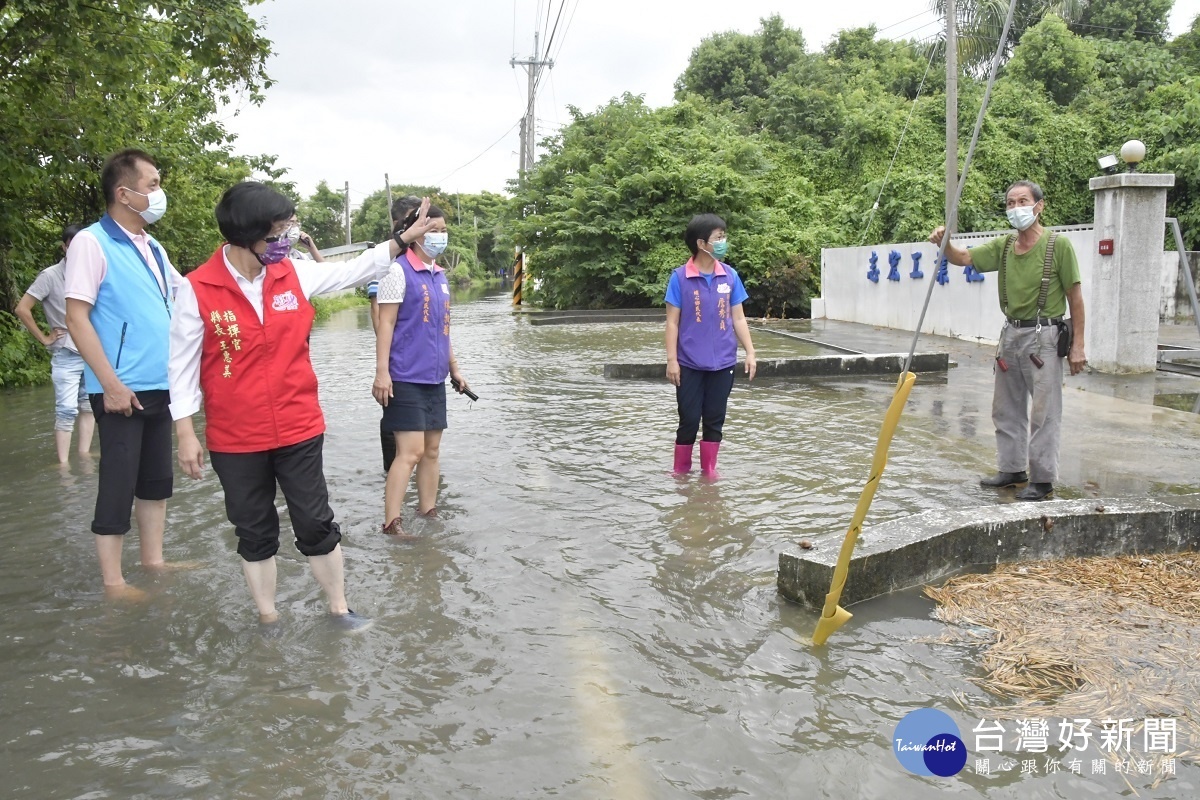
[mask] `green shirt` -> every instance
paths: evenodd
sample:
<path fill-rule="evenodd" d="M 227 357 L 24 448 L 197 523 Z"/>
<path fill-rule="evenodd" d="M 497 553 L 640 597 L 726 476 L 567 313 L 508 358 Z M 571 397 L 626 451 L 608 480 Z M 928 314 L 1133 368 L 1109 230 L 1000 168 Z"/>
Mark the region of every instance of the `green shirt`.
<path fill-rule="evenodd" d="M 1027 320 L 1037 317 L 1037 301 L 1040 293 L 1044 261 L 1050 232 L 1045 229 L 1035 246 L 1025 254 L 1017 255 L 1014 247 L 1009 251 L 1006 275 L 1006 286 L 1009 308 L 1001 309 L 1010 319 Z M 1070 241 L 1061 234 L 1056 238 L 1052 269 L 1045 308 L 1041 311 L 1043 317 L 1060 317 L 1065 315 L 1067 307 L 1065 290 L 1081 281 L 1077 259 Z M 1007 237 L 1002 236 L 970 250 L 974 267 L 979 272 L 996 272 L 1000 266 Z"/>

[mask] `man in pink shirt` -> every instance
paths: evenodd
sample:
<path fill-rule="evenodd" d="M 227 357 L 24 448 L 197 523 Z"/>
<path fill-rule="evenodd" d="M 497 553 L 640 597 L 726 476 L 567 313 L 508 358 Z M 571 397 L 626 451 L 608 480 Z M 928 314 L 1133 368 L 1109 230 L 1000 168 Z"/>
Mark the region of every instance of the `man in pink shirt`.
<path fill-rule="evenodd" d="M 152 569 L 164 569 L 163 546 L 166 502 L 174 490 L 167 365 L 170 321 L 175 288 L 181 279 L 157 241 L 144 230 L 166 212 L 166 198 L 154 160 L 145 152 L 129 149 L 108 157 L 100 177 L 108 211 L 104 217 L 75 236 L 67 252 L 65 290 L 68 329 L 86 364 L 84 380 L 99 433 L 101 452 L 96 510 L 92 525 L 104 585 L 108 595 L 136 599 L 144 594 L 125 583 L 122 568 L 123 537 L 131 528 L 131 506 L 138 525 L 142 566 Z"/>

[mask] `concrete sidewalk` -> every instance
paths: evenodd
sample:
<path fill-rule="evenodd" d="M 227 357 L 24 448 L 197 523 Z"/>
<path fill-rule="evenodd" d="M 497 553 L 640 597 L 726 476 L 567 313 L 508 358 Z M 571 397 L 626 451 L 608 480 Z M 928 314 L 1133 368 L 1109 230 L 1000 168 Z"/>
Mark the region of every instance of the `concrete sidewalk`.
<path fill-rule="evenodd" d="M 1136 375 L 1108 375 L 1088 371 L 1065 379 L 1063 435 L 1060 459 L 1061 496 L 1152 496 L 1158 493 L 1178 494 L 1200 491 L 1200 414 L 1191 412 L 1200 400 L 1200 378 L 1162 372 Z M 973 435 L 995 444 L 990 419 L 995 346 L 923 334 L 918 343 L 919 352 L 947 352 L 953 364 L 943 385 L 938 386 L 933 414 L 953 414 L 955 409 L 977 408 L 980 423 Z M 811 338 L 872 353 L 907 352 L 912 342 L 912 333 L 839 321 L 814 320 L 766 323 L 773 328 L 803 333 Z M 1200 348 L 1200 334 L 1194 325 L 1162 326 L 1160 342 Z M 923 414 L 924 404 L 911 400 L 906 414 Z M 994 461 L 977 466 L 980 475 L 995 468 Z M 928 379 L 919 376 L 917 387 L 930 388 Z"/>
<path fill-rule="evenodd" d="M 975 507 L 946 508 L 866 527 L 854 555 L 843 605 L 940 578 L 964 569 L 981 569 L 998 562 L 1053 557 L 1189 550 L 1200 543 L 1200 378 L 1162 372 L 1118 376 L 1089 372 L 1065 379 L 1063 434 L 1055 501 L 1016 504 L 1013 489 L 982 493 L 995 501 Z M 994 469 L 994 434 L 990 421 L 995 346 L 922 335 L 917 348 L 924 352 L 947 352 L 954 363 L 943 384 L 919 375 L 900 425 L 922 426 L 928 417 L 960 417 L 962 424 L 943 427 L 945 434 L 983 444 L 990 440 L 993 462 L 972 465 L 977 472 L 960 476 L 966 482 Z M 792 601 L 819 605 L 830 585 L 838 548 L 826 547 L 816 550 L 790 550 L 781 553 L 777 588 Z M 814 339 L 871 352 L 908 352 L 913 334 L 838 321 L 817 320 L 803 323 L 771 323 L 772 327 L 805 332 Z M 1200 349 L 1200 334 L 1194 326 L 1163 326 L 1159 342 Z"/>

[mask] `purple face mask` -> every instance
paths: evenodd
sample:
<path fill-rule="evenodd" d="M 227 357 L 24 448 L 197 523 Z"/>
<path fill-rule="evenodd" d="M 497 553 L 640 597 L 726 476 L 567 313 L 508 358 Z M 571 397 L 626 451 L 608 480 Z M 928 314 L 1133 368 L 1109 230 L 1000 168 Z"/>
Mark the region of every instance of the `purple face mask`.
<path fill-rule="evenodd" d="M 286 238 L 273 242 L 269 242 L 266 247 L 265 251 L 257 256 L 260 262 L 265 265 L 269 265 L 278 263 L 285 259 L 289 254 L 292 246 L 291 242 Z"/>

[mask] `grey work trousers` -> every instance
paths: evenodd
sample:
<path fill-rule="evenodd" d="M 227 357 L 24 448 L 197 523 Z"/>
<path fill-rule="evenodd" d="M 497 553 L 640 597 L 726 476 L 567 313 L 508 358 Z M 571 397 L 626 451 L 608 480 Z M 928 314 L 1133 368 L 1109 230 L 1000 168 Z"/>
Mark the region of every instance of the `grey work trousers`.
<path fill-rule="evenodd" d="M 992 416 L 996 431 L 998 466 L 1000 472 L 1027 472 L 1032 483 L 1052 483 L 1057 479 L 1062 409 L 1063 359 L 1057 356 L 1058 326 L 1046 325 L 1040 329 L 1006 326 L 1001 333 L 999 354 L 1009 367 L 1005 372 L 996 364 Z M 1040 369 L 1029 359 L 1034 353 L 1042 359 L 1044 365 Z"/>

